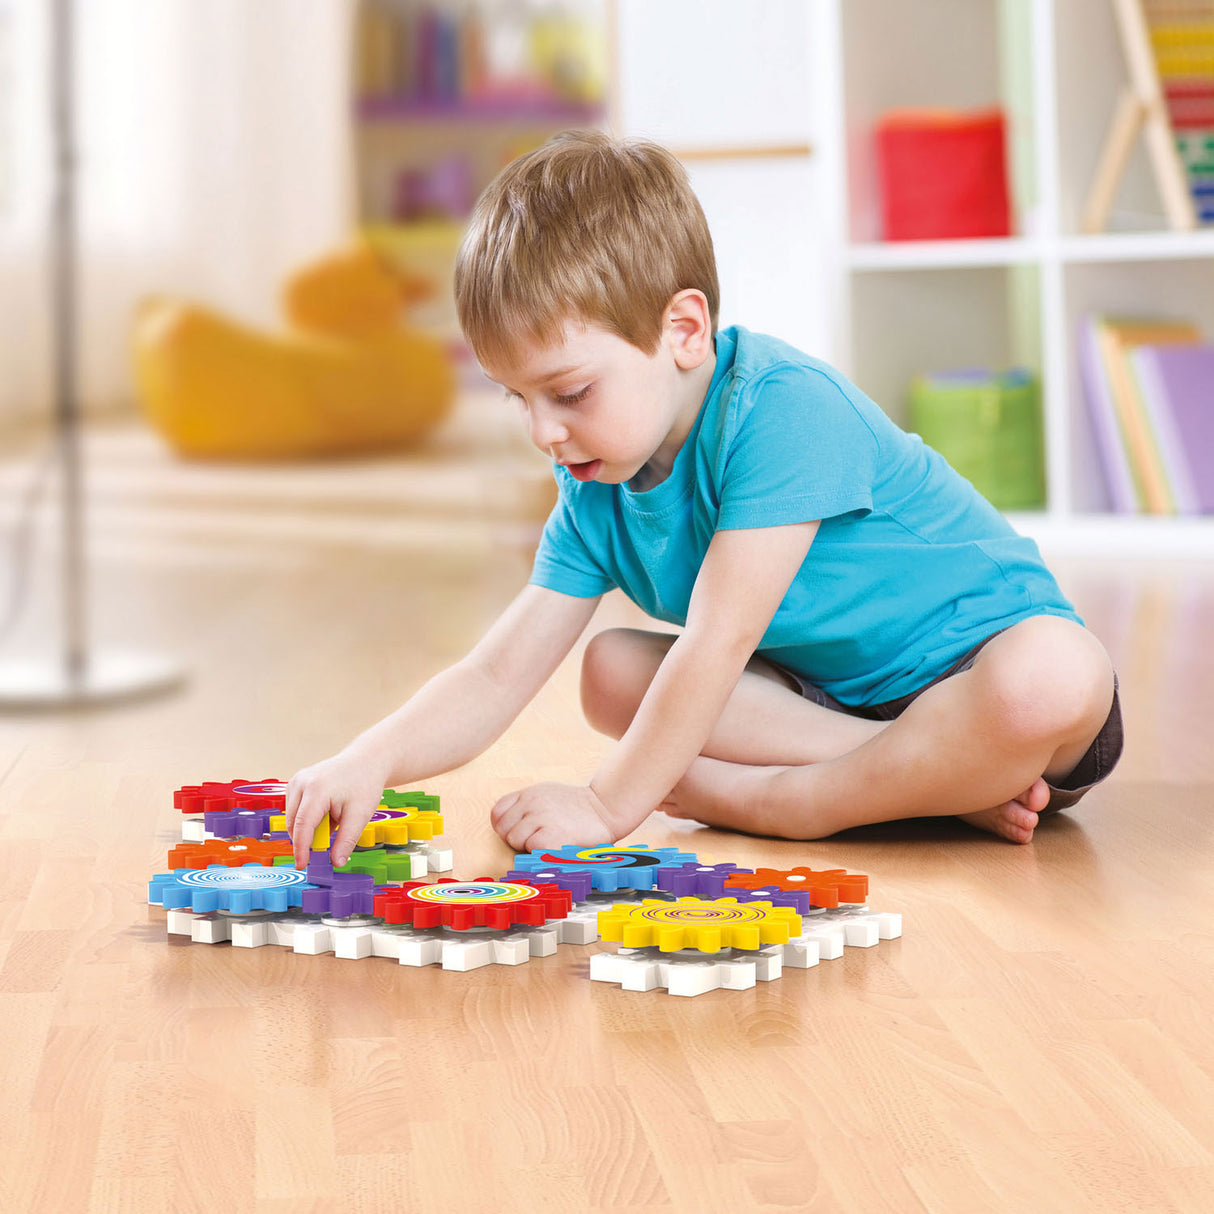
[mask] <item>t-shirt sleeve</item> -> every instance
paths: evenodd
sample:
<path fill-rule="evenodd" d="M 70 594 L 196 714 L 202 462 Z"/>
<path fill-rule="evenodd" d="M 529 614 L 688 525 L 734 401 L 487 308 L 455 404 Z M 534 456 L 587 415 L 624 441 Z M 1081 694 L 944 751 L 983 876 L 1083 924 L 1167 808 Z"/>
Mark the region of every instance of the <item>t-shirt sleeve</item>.
<path fill-rule="evenodd" d="M 788 363 L 772 369 L 742 388 L 726 439 L 720 478 L 720 509 L 716 528 L 723 530 L 783 525 L 871 511 L 878 452 L 877 439 L 855 403 L 835 380 L 814 368 Z"/>
<path fill-rule="evenodd" d="M 615 582 L 608 577 L 589 549 L 575 521 L 567 499 L 562 493 L 545 524 L 537 551 L 529 582 L 575 597 L 596 597 L 614 588 Z"/>

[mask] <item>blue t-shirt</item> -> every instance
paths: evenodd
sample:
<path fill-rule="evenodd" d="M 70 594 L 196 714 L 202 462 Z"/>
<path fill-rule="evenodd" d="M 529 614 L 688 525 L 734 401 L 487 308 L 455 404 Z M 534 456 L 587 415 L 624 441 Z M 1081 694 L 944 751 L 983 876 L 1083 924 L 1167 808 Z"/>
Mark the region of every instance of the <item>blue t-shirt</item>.
<path fill-rule="evenodd" d="M 810 550 L 757 648 L 849 706 L 879 703 L 917 691 L 990 634 L 1037 614 L 1080 620 L 1045 566 L 1034 541 L 1021 536 L 940 455 L 897 427 L 882 410 L 833 368 L 776 339 L 735 327 L 716 334 L 716 369 L 704 402 L 666 480 L 641 493 L 613 483 L 579 482 L 557 465 L 559 499 L 544 529 L 530 581 L 569 595 L 589 597 L 617 587 L 653 618 L 684 625 L 693 585 L 714 532 L 822 520 Z"/>

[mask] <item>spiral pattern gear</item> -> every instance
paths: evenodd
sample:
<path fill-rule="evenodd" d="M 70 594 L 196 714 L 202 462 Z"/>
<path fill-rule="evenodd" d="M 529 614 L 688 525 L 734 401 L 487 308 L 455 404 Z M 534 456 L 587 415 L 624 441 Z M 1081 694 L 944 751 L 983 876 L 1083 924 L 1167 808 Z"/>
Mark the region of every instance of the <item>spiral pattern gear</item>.
<path fill-rule="evenodd" d="M 269 867 L 255 865 L 233 868 L 221 865 L 214 865 L 202 870 L 183 868 L 170 873 L 155 875 L 149 883 L 148 901 L 170 909 L 187 908 L 197 913 L 224 910 L 234 914 L 245 914 L 255 911 L 283 912 L 301 906 L 303 893 L 312 888 L 304 873 L 289 867 Z"/>
<path fill-rule="evenodd" d="M 173 793 L 173 806 L 186 815 L 204 815 L 208 812 L 223 812 L 241 808 L 254 809 L 272 808 L 281 812 L 285 810 L 286 783 L 272 778 L 265 778 L 259 781 L 240 779 L 227 782 L 205 782 L 199 785 L 181 787 Z"/>
<path fill-rule="evenodd" d="M 627 948 L 657 947 L 662 953 L 686 949 L 715 954 L 729 948 L 753 951 L 770 944 L 786 944 L 801 928 L 800 917 L 792 907 L 775 907 L 769 902 L 739 902 L 736 898 L 706 899 L 683 897 L 674 902 L 647 898 L 639 904 L 620 904 L 598 913 L 600 938 L 607 941 L 617 941 Z"/>
<path fill-rule="evenodd" d="M 834 909 L 842 903 L 865 904 L 868 893 L 868 875 L 848 873 L 844 868 L 816 871 L 804 866 L 788 870 L 760 868 L 751 873 L 741 872 L 725 877 L 724 886 L 728 892 L 747 890 L 758 896 L 779 893 L 806 893 L 811 907 Z"/>
<path fill-rule="evenodd" d="M 374 913 L 389 923 L 406 924 L 422 929 L 444 926 L 459 931 L 480 927 L 503 929 L 516 925 L 542 926 L 547 920 L 565 918 L 571 906 L 571 894 L 553 885 L 485 880 L 463 881 L 408 882 L 398 888 L 375 891 Z"/>
<path fill-rule="evenodd" d="M 550 869 L 558 871 L 590 871 L 594 891 L 613 892 L 622 889 L 648 890 L 654 888 L 658 867 L 697 862 L 695 854 L 680 851 L 674 848 L 651 848 L 644 845 L 588 847 L 571 844 L 553 850 L 539 849 L 515 856 L 514 867 L 516 871 L 532 873 Z"/>

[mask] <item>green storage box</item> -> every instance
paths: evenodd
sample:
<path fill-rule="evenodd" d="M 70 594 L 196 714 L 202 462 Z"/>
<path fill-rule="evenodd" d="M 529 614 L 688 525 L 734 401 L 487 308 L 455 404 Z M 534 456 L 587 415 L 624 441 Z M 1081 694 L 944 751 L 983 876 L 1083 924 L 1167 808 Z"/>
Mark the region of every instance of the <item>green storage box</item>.
<path fill-rule="evenodd" d="M 969 370 L 920 376 L 911 383 L 909 407 L 910 428 L 939 453 L 999 510 L 1039 509 L 1045 505 L 1045 482 L 1042 413 L 1038 379 L 1029 371 L 1018 369 L 1002 373 Z"/>

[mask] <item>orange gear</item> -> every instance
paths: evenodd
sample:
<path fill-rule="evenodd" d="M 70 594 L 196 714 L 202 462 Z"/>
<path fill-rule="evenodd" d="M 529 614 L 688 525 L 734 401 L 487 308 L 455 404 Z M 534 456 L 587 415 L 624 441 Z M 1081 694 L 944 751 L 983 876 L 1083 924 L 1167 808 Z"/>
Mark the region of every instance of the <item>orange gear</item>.
<path fill-rule="evenodd" d="M 767 889 L 795 892 L 808 892 L 811 906 L 823 908 L 837 908 L 841 902 L 865 904 L 868 893 L 868 875 L 848 872 L 844 869 L 814 870 L 803 866 L 787 870 L 760 868 L 753 873 L 737 872 L 729 874 L 724 881 L 724 888 L 756 890 Z"/>
<path fill-rule="evenodd" d="M 203 869 L 216 864 L 234 867 L 255 863 L 264 866 L 274 866 L 276 858 L 293 856 L 293 845 L 290 839 L 214 839 L 201 842 L 180 843 L 169 851 L 167 863 L 169 869 L 174 870 L 182 868 Z"/>

